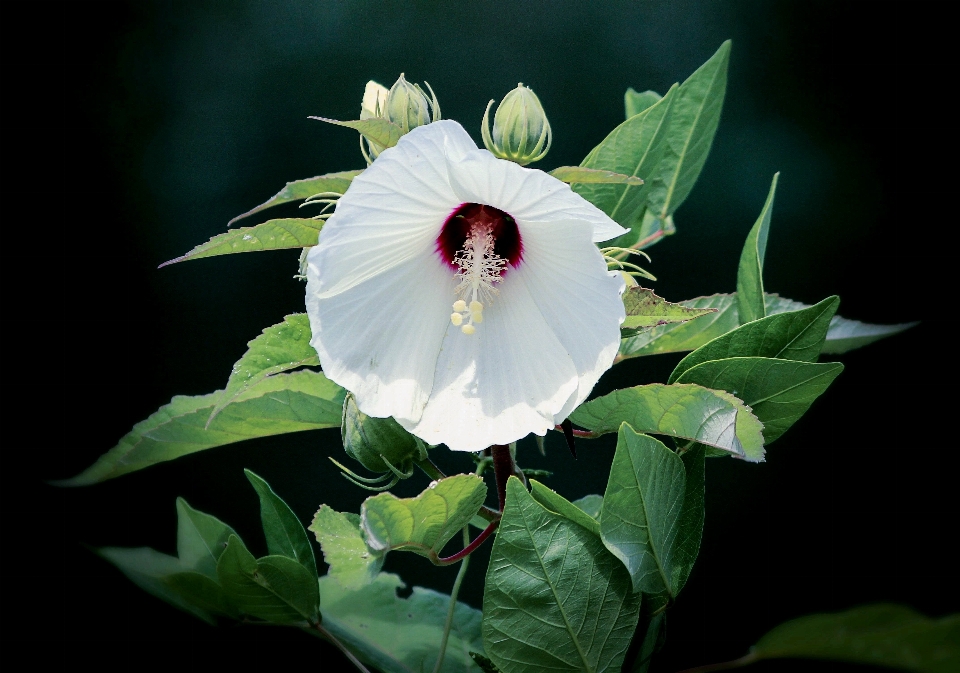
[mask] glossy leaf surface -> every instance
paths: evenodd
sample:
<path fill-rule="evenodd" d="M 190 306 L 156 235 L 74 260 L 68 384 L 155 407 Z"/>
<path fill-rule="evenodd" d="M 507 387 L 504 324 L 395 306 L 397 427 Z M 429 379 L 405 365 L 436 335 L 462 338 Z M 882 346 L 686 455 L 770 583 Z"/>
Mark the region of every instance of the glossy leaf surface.
<path fill-rule="evenodd" d="M 212 411 L 221 397 L 221 391 L 197 397 L 179 396 L 137 425 L 112 449 L 76 477 L 58 482 L 64 486 L 89 485 L 192 453 L 248 439 L 313 429 L 339 427 L 345 391 L 320 373 L 305 370 L 286 374 L 279 374 L 265 379 L 243 392 L 206 427 Z"/>
<path fill-rule="evenodd" d="M 749 357 L 753 356 L 811 362 L 817 362 L 831 322 L 839 305 L 839 298 L 834 295 L 811 307 L 792 312 L 776 314 L 743 325 L 703 345 L 680 361 L 668 379 L 668 384 L 676 381 L 682 373 L 703 362 L 733 357 Z"/>
<path fill-rule="evenodd" d="M 710 388 L 728 391 L 741 399 L 752 408 L 753 412 L 762 423 L 765 443 L 769 444 L 780 436 L 802 416 L 817 397 L 822 394 L 843 369 L 843 365 L 839 363 L 810 363 L 768 358 L 746 357 L 711 361 L 700 364 L 686 371 L 678 379 L 678 383 L 695 383 Z"/>
<path fill-rule="evenodd" d="M 549 172 L 550 175 L 563 182 L 570 183 L 615 184 L 640 185 L 644 182 L 640 177 L 635 176 L 578 166 L 561 166 Z"/>
<path fill-rule="evenodd" d="M 408 598 L 397 597 L 397 591 L 405 586 L 397 575 L 382 573 L 371 584 L 357 590 L 347 590 L 329 576 L 321 577 L 319 584 L 323 611 L 323 626 L 354 652 L 361 660 L 385 673 L 419 673 L 433 670 L 450 600 L 450 596 L 416 586 Z M 453 623 L 442 668 L 443 673 L 474 673 L 480 671 L 469 655 L 470 650 L 482 652 L 480 612 L 459 601 L 455 609 Z"/>
<path fill-rule="evenodd" d="M 511 477 L 508 482 L 506 503 L 487 571 L 483 609 L 483 635 L 486 654 L 503 673 L 517 673 L 534 670 L 569 671 L 617 671 L 621 665 L 638 619 L 641 595 L 631 592 L 630 579 L 620 562 L 608 552 L 598 537 L 581 526 L 543 507 L 525 489 L 518 479 Z"/>
<path fill-rule="evenodd" d="M 271 220 L 255 226 L 231 230 L 213 237 L 207 242 L 197 246 L 183 255 L 163 263 L 162 267 L 189 260 L 232 254 L 272 250 L 311 247 L 317 244 L 319 233 L 324 223 L 322 220 L 295 218 Z"/>
<path fill-rule="evenodd" d="M 764 288 L 762 278 L 765 253 L 779 172 L 774 175 L 767 198 L 759 216 L 748 235 L 741 253 L 737 277 L 737 300 L 740 324 L 744 324 L 762 318 L 766 315 L 765 308 Z"/>
<path fill-rule="evenodd" d="M 341 194 L 345 193 L 353 179 L 363 171 L 355 170 L 334 173 L 288 182 L 282 190 L 265 202 L 231 220 L 228 226 L 241 219 L 255 214 L 270 207 L 303 200 L 315 195 L 326 192 Z"/>
<path fill-rule="evenodd" d="M 582 404 L 569 417 L 573 423 L 599 434 L 619 431 L 621 424 L 626 422 L 639 432 L 673 436 L 695 441 L 720 449 L 751 461 L 761 461 L 764 454 L 762 424 L 747 405 L 722 389 L 709 389 L 705 386 L 651 384 L 618 390 Z"/>

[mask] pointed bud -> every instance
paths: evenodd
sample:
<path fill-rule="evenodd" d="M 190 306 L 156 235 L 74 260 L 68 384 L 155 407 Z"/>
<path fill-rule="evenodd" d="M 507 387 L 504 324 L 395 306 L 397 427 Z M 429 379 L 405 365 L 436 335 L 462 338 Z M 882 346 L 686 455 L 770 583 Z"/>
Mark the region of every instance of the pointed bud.
<path fill-rule="evenodd" d="M 393 467 L 403 472 L 408 472 L 413 465 L 414 460 L 420 459 L 425 455 L 423 444 L 401 427 L 397 421 L 392 418 L 379 418 L 367 416 L 359 410 L 352 394 L 347 394 L 343 408 L 341 431 L 345 452 L 369 470 L 382 473 L 392 471 L 384 461 L 388 461 Z"/>
<path fill-rule="evenodd" d="M 432 89 L 426 84 L 431 94 L 431 99 L 427 98 L 423 91 L 418 85 L 407 82 L 402 73 L 398 80 L 391 88 L 385 102 L 383 116 L 393 123 L 400 127 L 404 134 L 418 127 L 440 119 L 440 111 L 438 103 Z"/>
<path fill-rule="evenodd" d="M 385 107 L 385 103 L 389 90 L 385 87 L 370 79 L 366 85 L 361 106 L 360 120 L 381 117 Z"/>
<path fill-rule="evenodd" d="M 525 165 L 542 159 L 548 153 L 552 140 L 552 131 L 542 106 L 536 94 L 521 83 L 504 97 L 495 112 L 492 133 L 489 128 L 489 112 L 494 100 L 489 101 L 482 123 L 482 134 L 485 146 L 493 154 L 499 158 L 511 160 L 521 165 Z"/>

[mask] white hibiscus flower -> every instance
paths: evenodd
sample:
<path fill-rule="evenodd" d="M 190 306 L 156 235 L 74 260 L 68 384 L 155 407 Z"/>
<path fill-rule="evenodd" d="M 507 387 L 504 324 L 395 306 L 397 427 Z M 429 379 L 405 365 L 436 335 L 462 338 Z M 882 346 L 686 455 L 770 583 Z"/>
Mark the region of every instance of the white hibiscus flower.
<path fill-rule="evenodd" d="M 496 158 L 478 147 L 456 121 L 440 121 L 413 129 L 354 180 L 308 255 L 306 303 L 316 347 L 325 375 L 354 394 L 359 409 L 371 417 L 393 417 L 407 430 L 431 444 L 445 444 L 453 450 L 477 451 L 496 444 L 506 444 L 532 433 L 544 435 L 583 402 L 617 353 L 624 310 L 620 297 L 625 285 L 619 272 L 610 272 L 594 243 L 619 236 L 626 231 L 560 181 L 544 173 Z"/>

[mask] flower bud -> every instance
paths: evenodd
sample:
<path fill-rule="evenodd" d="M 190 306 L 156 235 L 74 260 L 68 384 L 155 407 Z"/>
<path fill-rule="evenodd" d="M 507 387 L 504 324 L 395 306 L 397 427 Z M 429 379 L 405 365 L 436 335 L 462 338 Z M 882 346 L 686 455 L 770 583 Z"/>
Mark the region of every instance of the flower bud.
<path fill-rule="evenodd" d="M 382 116 L 401 128 L 404 134 L 418 127 L 440 119 L 440 109 L 435 95 L 427 83 L 432 99 L 428 99 L 422 90 L 418 85 L 407 82 L 402 73 L 398 80 L 391 88 L 386 98 Z"/>
<path fill-rule="evenodd" d="M 361 106 L 360 120 L 381 117 L 385 107 L 385 103 L 389 90 L 385 87 L 370 79 L 366 85 Z"/>
<path fill-rule="evenodd" d="M 410 472 L 415 460 L 424 457 L 425 448 L 419 441 L 405 430 L 392 418 L 379 418 L 367 416 L 360 411 L 352 394 L 347 394 L 344 402 L 341 431 L 345 452 L 369 470 L 380 473 L 393 472 L 384 461 L 388 461 L 395 469 L 405 473 Z"/>
<path fill-rule="evenodd" d="M 493 154 L 499 158 L 511 160 L 521 165 L 525 165 L 542 159 L 548 153 L 552 140 L 552 131 L 540 101 L 534 92 L 520 83 L 517 88 L 507 94 L 497 108 L 494 118 L 492 133 L 489 128 L 489 112 L 494 100 L 489 102 L 482 121 L 482 134 L 485 146 Z"/>

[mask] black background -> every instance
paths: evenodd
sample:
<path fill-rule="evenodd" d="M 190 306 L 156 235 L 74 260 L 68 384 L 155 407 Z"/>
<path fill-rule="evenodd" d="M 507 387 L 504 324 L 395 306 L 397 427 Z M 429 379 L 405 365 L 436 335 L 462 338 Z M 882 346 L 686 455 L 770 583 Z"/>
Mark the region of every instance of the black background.
<path fill-rule="evenodd" d="M 63 490 L 42 483 L 79 472 L 174 394 L 202 394 L 221 387 L 248 340 L 304 305 L 294 251 L 222 257 L 156 270 L 156 266 L 224 230 L 228 219 L 273 195 L 288 180 L 363 166 L 355 133 L 305 119 L 309 115 L 354 119 L 367 78 L 389 86 L 400 72 L 434 86 L 446 117 L 460 120 L 477 141 L 484 105 L 522 81 L 538 92 L 554 128 L 554 147 L 540 168 L 576 163 L 622 119 L 625 87 L 663 91 L 692 72 L 728 37 L 734 40 L 727 100 L 712 152 L 694 192 L 676 214 L 678 234 L 651 249 L 657 293 L 671 300 L 734 290 L 739 247 L 761 207 L 773 172 L 782 171 L 764 272 L 767 289 L 807 303 L 839 293 L 843 316 L 873 322 L 923 321 L 910 332 L 841 357 L 848 369 L 795 427 L 769 448 L 764 465 L 717 459 L 708 463 L 706 528 L 699 563 L 670 616 L 667 644 L 654 670 L 669 671 L 739 656 L 767 629 L 791 617 L 878 601 L 901 601 L 935 617 L 958 609 L 956 562 L 950 551 L 955 525 L 952 251 L 946 233 L 954 224 L 951 154 L 955 76 L 946 72 L 954 53 L 938 5 L 810 2 L 683 2 L 577 3 L 179 2 L 75 3 L 5 19 L 5 162 L 19 179 L 8 182 L 4 253 L 8 373 L 3 472 L 6 522 L 3 593 L 38 661 L 65 667 L 84 660 L 100 667 L 301 666 L 336 671 L 343 665 L 335 650 L 293 630 L 208 626 L 142 593 L 83 546 L 148 546 L 174 553 L 176 496 L 233 524 L 255 552 L 264 552 L 256 497 L 241 472 L 245 466 L 264 476 L 306 522 L 321 503 L 356 512 L 365 494 L 347 485 L 324 456 L 342 456 L 336 429 L 282 436 L 211 450 L 90 488 Z M 521 463 L 556 471 L 548 484 L 572 498 L 603 490 L 614 440 L 582 443 L 577 463 L 553 435 L 545 459 L 521 442 Z M 621 363 L 600 382 L 598 391 L 665 379 L 678 357 L 658 356 Z M 386 565 L 410 582 L 449 592 L 455 572 L 397 552 Z M 462 598 L 479 608 L 488 545 L 471 568 Z M 468 456 L 438 450 L 435 458 L 450 471 L 469 468 Z M 755 670 L 800 670 L 808 664 L 774 661 Z M 417 493 L 426 481 L 413 479 L 400 492 Z"/>

